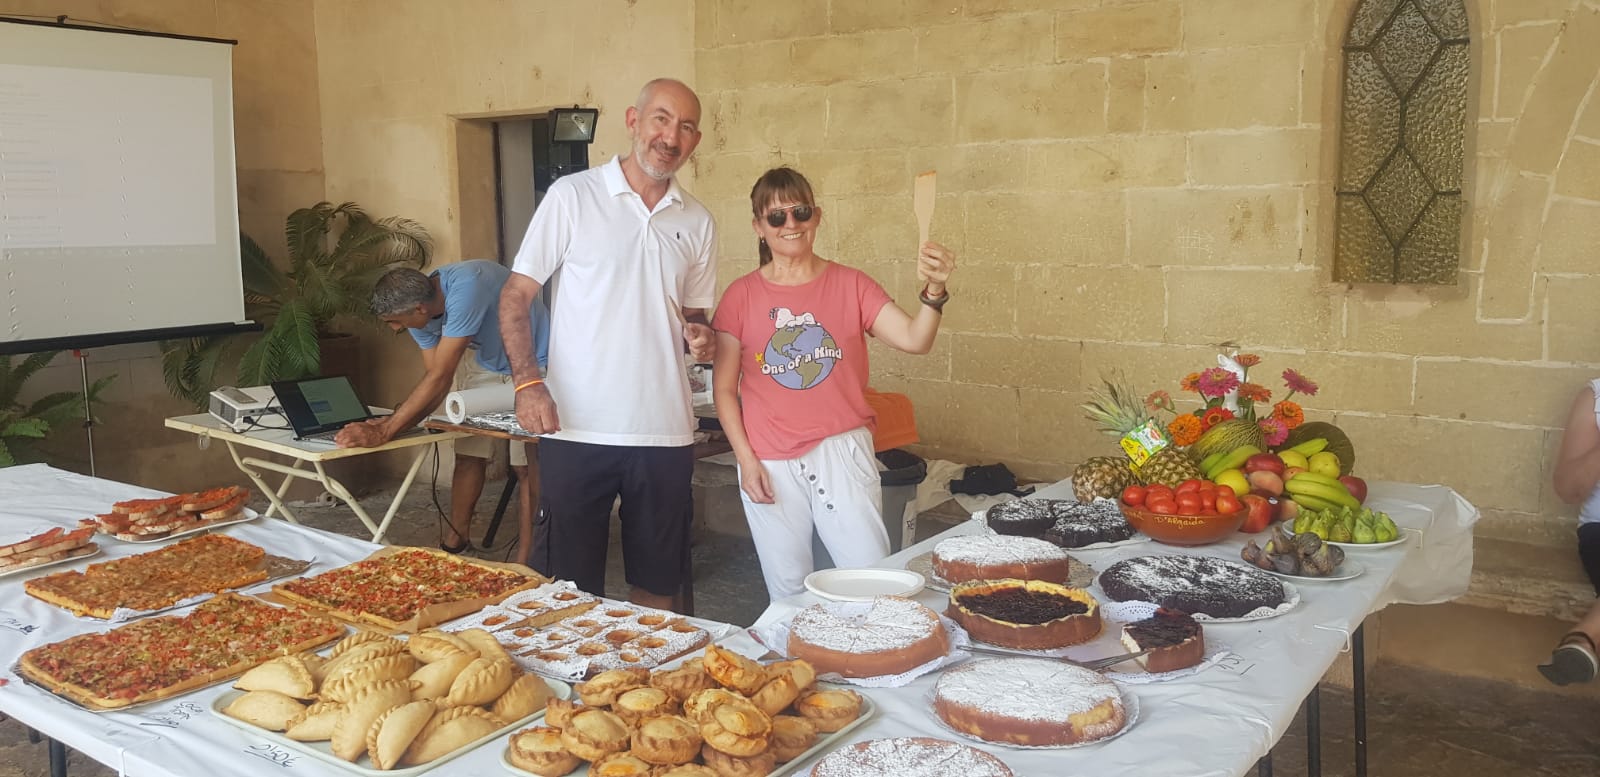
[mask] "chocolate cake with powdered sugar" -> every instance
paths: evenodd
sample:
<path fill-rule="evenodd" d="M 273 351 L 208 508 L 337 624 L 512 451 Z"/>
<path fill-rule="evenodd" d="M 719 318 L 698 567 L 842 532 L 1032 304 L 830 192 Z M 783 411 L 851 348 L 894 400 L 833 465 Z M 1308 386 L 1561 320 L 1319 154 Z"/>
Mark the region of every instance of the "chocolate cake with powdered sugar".
<path fill-rule="evenodd" d="M 1013 772 L 996 757 L 972 747 L 946 740 L 923 737 L 905 737 L 865 741 L 829 754 L 815 765 L 811 773 L 813 777 L 1012 777 Z"/>
<path fill-rule="evenodd" d="M 1089 503 L 1061 501 L 1053 509 L 1054 521 L 1045 531 L 1042 538 L 1064 548 L 1080 548 L 1091 544 L 1117 542 L 1129 539 L 1135 535 L 1135 531 L 1125 518 L 1117 502 L 1109 499 L 1097 499 Z"/>
<path fill-rule="evenodd" d="M 1276 608 L 1286 601 L 1286 592 L 1280 580 L 1269 573 L 1240 564 L 1209 557 L 1167 555 L 1137 557 L 1116 563 L 1101 573 L 1098 582 L 1106 596 L 1115 601 L 1146 601 L 1194 615 L 1202 614 L 1219 618 L 1238 618 L 1260 608 Z"/>
<path fill-rule="evenodd" d="M 1040 537 L 1056 520 L 1054 504 L 1060 500 L 1038 499 L 1022 499 L 993 505 L 985 513 L 985 522 L 996 534 L 1033 537 Z"/>

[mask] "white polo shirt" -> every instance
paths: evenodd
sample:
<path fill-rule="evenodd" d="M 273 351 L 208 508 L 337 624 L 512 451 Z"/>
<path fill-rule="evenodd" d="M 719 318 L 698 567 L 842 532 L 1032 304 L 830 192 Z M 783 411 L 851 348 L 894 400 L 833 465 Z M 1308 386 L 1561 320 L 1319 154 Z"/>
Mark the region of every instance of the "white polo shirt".
<path fill-rule="evenodd" d="M 675 311 L 683 307 L 710 309 L 715 295 L 715 226 L 710 212 L 674 181 L 652 212 L 627 183 L 617 157 L 606 165 L 557 179 L 537 208 L 512 268 L 544 285 L 559 270 L 554 292 L 546 383 L 555 401 L 562 431 L 547 436 L 570 441 L 621 446 L 680 446 L 693 444 L 694 423 L 691 396 L 684 365 L 683 325 Z"/>

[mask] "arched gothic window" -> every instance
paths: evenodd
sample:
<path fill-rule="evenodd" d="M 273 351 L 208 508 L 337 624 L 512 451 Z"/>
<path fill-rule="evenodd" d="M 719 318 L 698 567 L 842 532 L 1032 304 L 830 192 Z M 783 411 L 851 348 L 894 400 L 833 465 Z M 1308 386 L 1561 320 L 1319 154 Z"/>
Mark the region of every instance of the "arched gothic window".
<path fill-rule="evenodd" d="M 1463 0 L 1359 0 L 1345 41 L 1334 279 L 1345 282 L 1452 284 L 1456 281 L 1461 242 L 1462 188 L 1468 69 L 1468 18 Z"/>

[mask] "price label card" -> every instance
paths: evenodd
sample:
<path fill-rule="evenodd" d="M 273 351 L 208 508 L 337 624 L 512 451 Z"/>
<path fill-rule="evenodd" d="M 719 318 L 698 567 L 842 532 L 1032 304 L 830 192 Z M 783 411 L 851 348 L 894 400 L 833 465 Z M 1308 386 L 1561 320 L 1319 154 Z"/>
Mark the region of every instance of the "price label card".
<path fill-rule="evenodd" d="M 274 744 L 264 743 L 246 747 L 244 752 L 284 768 L 293 768 L 299 756 L 293 752 Z"/>
<path fill-rule="evenodd" d="M 38 629 L 37 625 L 28 622 L 20 618 L 4 613 L 0 613 L 0 629 L 23 634 L 32 634 Z"/>
<path fill-rule="evenodd" d="M 142 715 L 147 720 L 139 722 L 141 726 L 172 728 L 177 728 L 185 722 L 201 714 L 202 708 L 195 703 L 185 702 L 176 705 L 166 710 Z"/>
<path fill-rule="evenodd" d="M 1218 658 L 1215 667 L 1219 670 L 1241 676 L 1248 674 L 1255 667 L 1256 663 L 1233 653 L 1228 653 Z"/>

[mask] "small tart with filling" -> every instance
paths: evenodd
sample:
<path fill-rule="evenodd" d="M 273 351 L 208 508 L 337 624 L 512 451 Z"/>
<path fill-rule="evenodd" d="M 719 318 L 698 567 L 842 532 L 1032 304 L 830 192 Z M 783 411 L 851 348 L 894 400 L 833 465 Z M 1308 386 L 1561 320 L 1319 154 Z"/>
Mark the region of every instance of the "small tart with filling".
<path fill-rule="evenodd" d="M 701 691 L 717 687 L 717 683 L 705 672 L 703 659 L 696 658 L 686 661 L 677 669 L 656 671 L 650 675 L 649 685 L 666 691 L 681 702 Z"/>
<path fill-rule="evenodd" d="M 852 690 L 844 689 L 812 690 L 801 694 L 794 704 L 794 709 L 815 726 L 818 732 L 829 733 L 837 732 L 859 717 L 862 704 L 862 697 Z"/>
<path fill-rule="evenodd" d="M 684 702 L 683 709 L 685 716 L 699 724 L 703 723 L 708 719 L 711 712 L 715 707 L 730 703 L 738 703 L 749 704 L 748 700 L 744 697 L 722 688 L 714 688 L 699 692 Z"/>
<path fill-rule="evenodd" d="M 566 729 L 570 724 L 571 719 L 580 709 L 579 705 L 569 699 L 563 699 L 553 696 L 547 700 L 544 721 L 546 725 L 559 729 Z"/>
<path fill-rule="evenodd" d="M 660 689 L 649 687 L 642 687 L 629 690 L 617 696 L 611 707 L 614 712 L 631 724 L 636 724 L 639 719 L 646 717 L 675 714 L 679 711 L 679 704 L 670 694 Z"/>
<path fill-rule="evenodd" d="M 561 740 L 567 751 L 587 761 L 595 761 L 606 755 L 626 750 L 630 744 L 630 732 L 625 722 L 615 714 L 605 710 L 595 709 L 582 709 L 572 716 L 567 726 L 562 729 Z"/>
<path fill-rule="evenodd" d="M 604 756 L 590 764 L 589 771 L 590 777 L 649 777 L 655 773 L 655 766 L 632 753 L 620 752 Z"/>
<path fill-rule="evenodd" d="M 799 695 L 800 690 L 791 674 L 784 672 L 775 675 L 756 692 L 751 697 L 751 702 L 769 716 L 777 715 L 789 707 Z"/>
<path fill-rule="evenodd" d="M 574 688 L 585 705 L 593 707 L 609 707 L 621 693 L 647 685 L 649 678 L 649 671 L 641 668 L 619 668 L 602 672 L 585 682 L 577 684 Z"/>
<path fill-rule="evenodd" d="M 510 740 L 507 754 L 507 758 L 514 766 L 542 777 L 562 777 L 577 769 L 582 763 L 581 759 L 566 751 L 562 743 L 560 730 L 550 727 L 535 727 L 517 732 Z"/>
<path fill-rule="evenodd" d="M 1096 637 L 1103 627 L 1097 600 L 1086 591 L 1040 580 L 1001 579 L 971 581 L 958 584 L 951 591 L 947 615 L 966 629 L 973 638 L 989 643 L 1017 649 L 1051 649 L 1084 643 Z"/>
<path fill-rule="evenodd" d="M 767 680 L 766 670 L 758 663 L 744 656 L 714 644 L 707 645 L 704 656 L 705 671 L 720 685 L 748 696 L 756 692 Z"/>
<path fill-rule="evenodd" d="M 815 744 L 818 738 L 817 729 L 810 721 L 802 717 L 787 715 L 780 715 L 772 718 L 772 730 L 769 739 L 769 750 L 779 763 L 786 763 L 795 759 Z"/>
<path fill-rule="evenodd" d="M 700 751 L 703 740 L 697 725 L 686 718 L 674 714 L 643 718 L 632 735 L 632 753 L 651 763 L 659 765 L 676 765 L 692 761 Z"/>
<path fill-rule="evenodd" d="M 764 777 L 772 772 L 776 767 L 776 758 L 770 750 L 751 757 L 738 757 L 717 750 L 708 743 L 702 749 L 701 756 L 706 765 L 710 766 L 719 777 Z"/>
<path fill-rule="evenodd" d="M 724 753 L 739 757 L 753 757 L 768 750 L 768 740 L 771 730 L 771 718 L 750 702 L 721 704 L 712 709 L 707 720 L 701 723 L 701 733 L 706 745 Z"/>
<path fill-rule="evenodd" d="M 794 681 L 799 691 L 811 690 L 816 684 L 816 672 L 814 667 L 808 662 L 803 659 L 793 659 L 773 663 L 767 666 L 767 671 L 770 676 L 774 677 L 781 673 L 789 675 Z"/>
<path fill-rule="evenodd" d="M 708 766 L 697 763 L 689 763 L 670 767 L 659 773 L 656 777 L 722 777 L 717 771 Z"/>
<path fill-rule="evenodd" d="M 490 706 L 490 712 L 503 720 L 510 722 L 518 721 L 544 708 L 548 699 L 552 697 L 552 692 L 548 683 L 541 677 L 532 674 L 522 673 Z"/>

